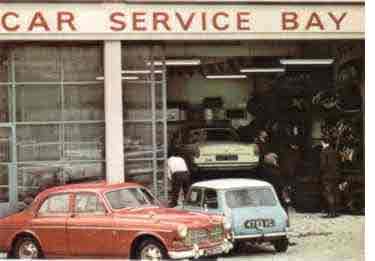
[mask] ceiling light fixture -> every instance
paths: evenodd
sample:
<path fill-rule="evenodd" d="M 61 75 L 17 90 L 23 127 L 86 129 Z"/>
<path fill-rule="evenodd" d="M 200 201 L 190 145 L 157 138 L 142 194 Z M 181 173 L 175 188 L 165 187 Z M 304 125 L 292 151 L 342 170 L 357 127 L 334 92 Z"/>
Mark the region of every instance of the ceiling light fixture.
<path fill-rule="evenodd" d="M 281 59 L 280 62 L 281 64 L 286 65 L 331 65 L 334 61 L 334 59 Z"/>
<path fill-rule="evenodd" d="M 244 79 L 248 77 L 245 75 L 206 75 L 205 77 L 208 79 Z"/>
<path fill-rule="evenodd" d="M 281 73 L 285 72 L 285 69 L 283 68 L 244 68 L 239 71 L 242 73 Z"/>
<path fill-rule="evenodd" d="M 181 59 L 177 60 L 165 60 L 164 62 L 166 66 L 196 66 L 201 64 L 201 61 L 198 59 Z M 163 61 L 158 60 L 154 60 L 156 61 L 153 61 L 154 66 L 161 66 L 163 65 Z M 148 61 L 150 62 L 147 62 L 147 66 L 151 66 L 152 61 Z"/>
<path fill-rule="evenodd" d="M 120 79 L 125 80 L 137 80 L 140 78 L 136 76 L 125 76 Z M 104 80 L 104 76 L 100 76 L 95 78 L 97 79 L 95 80 L 102 81 Z"/>
<path fill-rule="evenodd" d="M 139 77 L 137 76 L 125 76 L 120 79 L 124 80 L 139 80 Z"/>
<path fill-rule="evenodd" d="M 151 74 L 151 70 L 124 70 L 123 69 L 122 74 Z M 164 72 L 161 70 L 154 70 L 154 74 L 161 74 Z"/>

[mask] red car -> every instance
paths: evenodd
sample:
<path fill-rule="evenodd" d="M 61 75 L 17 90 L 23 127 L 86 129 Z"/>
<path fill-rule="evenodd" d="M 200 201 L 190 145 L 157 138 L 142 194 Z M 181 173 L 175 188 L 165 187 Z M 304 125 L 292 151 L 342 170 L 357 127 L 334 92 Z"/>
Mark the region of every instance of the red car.
<path fill-rule="evenodd" d="M 8 256 L 17 258 L 62 257 L 97 257 L 128 258 L 146 260 L 194 258 L 219 254 L 230 250 L 233 246 L 228 239 L 230 234 L 230 225 L 220 216 L 201 214 L 163 207 L 155 197 L 145 188 L 137 184 L 129 183 L 110 185 L 103 183 L 96 183 L 69 185 L 52 188 L 40 193 L 28 209 L 0 220 L 0 252 L 6 252 Z"/>

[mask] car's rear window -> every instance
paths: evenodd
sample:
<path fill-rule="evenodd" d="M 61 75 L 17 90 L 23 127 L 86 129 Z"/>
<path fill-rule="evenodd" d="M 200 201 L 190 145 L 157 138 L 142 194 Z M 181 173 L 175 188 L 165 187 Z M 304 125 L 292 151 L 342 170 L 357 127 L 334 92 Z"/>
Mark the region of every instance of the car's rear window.
<path fill-rule="evenodd" d="M 228 191 L 225 194 L 227 205 L 231 208 L 251 207 L 266 206 L 273 206 L 277 204 L 277 202 L 273 192 L 270 188 L 244 188 L 236 190 Z"/>

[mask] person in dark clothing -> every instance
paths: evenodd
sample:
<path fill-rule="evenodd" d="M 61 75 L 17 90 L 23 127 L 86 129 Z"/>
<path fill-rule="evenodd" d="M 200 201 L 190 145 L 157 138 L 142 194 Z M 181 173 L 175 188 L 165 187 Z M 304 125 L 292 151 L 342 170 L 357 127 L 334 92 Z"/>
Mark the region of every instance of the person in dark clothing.
<path fill-rule="evenodd" d="M 285 181 L 281 175 L 281 174 L 278 162 L 278 156 L 273 150 L 271 145 L 269 141 L 269 137 L 267 132 L 263 130 L 260 130 L 257 137 L 254 142 L 258 145 L 260 158 L 259 161 L 259 165 L 257 178 L 263 180 L 272 184 L 281 203 L 285 210 L 287 211 L 288 207 L 288 203 L 286 199 L 286 185 Z"/>
<path fill-rule="evenodd" d="M 324 139 L 321 143 L 322 145 L 322 149 L 320 155 L 320 169 L 322 189 L 322 194 L 327 204 L 328 208 L 328 212 L 327 217 L 334 217 L 338 216 L 337 211 L 337 203 L 339 182 L 339 178 L 337 169 L 338 161 L 338 157 L 337 153 L 330 145 L 328 139 Z"/>
<path fill-rule="evenodd" d="M 281 174 L 285 182 L 285 186 L 287 187 L 288 194 L 294 193 L 296 186 L 297 173 L 297 169 L 301 161 L 302 154 L 299 143 L 296 137 L 291 137 L 286 145 L 283 146 L 280 153 L 279 161 Z M 291 195 L 288 195 L 288 199 Z"/>
<path fill-rule="evenodd" d="M 168 170 L 168 177 L 171 181 L 172 188 L 171 197 L 171 202 L 170 206 L 173 207 L 177 206 L 180 192 L 181 188 L 183 191 L 184 199 L 186 199 L 190 184 L 190 180 L 191 180 L 189 171 L 186 163 L 183 157 L 174 152 L 174 155 L 168 158 L 167 164 Z"/>

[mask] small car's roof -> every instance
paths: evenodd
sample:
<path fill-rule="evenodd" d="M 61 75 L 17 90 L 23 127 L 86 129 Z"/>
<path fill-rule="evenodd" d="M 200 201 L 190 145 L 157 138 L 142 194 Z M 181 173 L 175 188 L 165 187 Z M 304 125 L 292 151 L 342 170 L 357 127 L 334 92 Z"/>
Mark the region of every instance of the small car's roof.
<path fill-rule="evenodd" d="M 269 183 L 261 180 L 254 179 L 236 178 L 230 178 L 226 179 L 217 179 L 206 181 L 198 182 L 193 184 L 194 187 L 199 187 L 210 188 L 220 190 L 233 189 L 237 188 L 250 187 L 266 187 L 273 186 Z"/>

